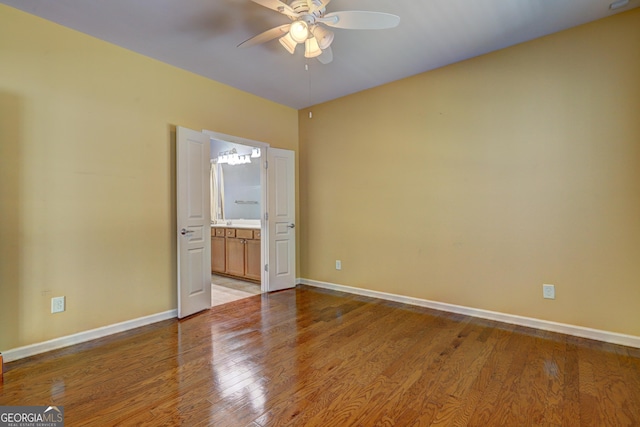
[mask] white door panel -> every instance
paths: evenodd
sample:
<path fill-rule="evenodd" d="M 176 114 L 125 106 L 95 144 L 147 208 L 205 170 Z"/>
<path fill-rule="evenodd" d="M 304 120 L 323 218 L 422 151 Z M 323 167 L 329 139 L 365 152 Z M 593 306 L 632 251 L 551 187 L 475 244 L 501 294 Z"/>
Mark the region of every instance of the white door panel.
<path fill-rule="evenodd" d="M 276 252 L 276 270 L 275 272 L 276 276 L 281 276 L 290 274 L 292 267 L 289 262 L 290 258 L 290 246 L 289 239 L 285 237 L 284 239 L 277 239 L 275 244 Z"/>
<path fill-rule="evenodd" d="M 295 267 L 295 243 L 296 239 L 295 220 L 295 160 L 294 151 L 268 148 L 268 179 L 269 207 L 268 211 L 269 247 L 269 291 L 273 291 L 295 287 L 296 272 Z"/>
<path fill-rule="evenodd" d="M 209 178 L 210 158 L 209 154 L 210 148 L 209 137 L 199 132 L 184 128 L 178 127 L 176 139 L 176 159 L 178 255 L 178 317 L 182 318 L 211 307 L 210 206 Z"/>

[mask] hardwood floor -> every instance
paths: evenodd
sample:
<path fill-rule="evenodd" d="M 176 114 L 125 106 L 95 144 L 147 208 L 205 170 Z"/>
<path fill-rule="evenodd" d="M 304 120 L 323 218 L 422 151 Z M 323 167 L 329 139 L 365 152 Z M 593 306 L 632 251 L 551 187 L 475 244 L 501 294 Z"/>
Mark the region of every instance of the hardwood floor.
<path fill-rule="evenodd" d="M 7 364 L 3 382 L 0 386 L 0 405 L 64 405 L 66 426 L 109 426 L 113 425 L 186 426 L 394 426 L 468 425 L 473 426 L 640 426 L 640 350 L 331 291 L 301 286 L 294 290 L 254 296 L 212 308 L 207 312 L 180 321 L 171 320 Z"/>

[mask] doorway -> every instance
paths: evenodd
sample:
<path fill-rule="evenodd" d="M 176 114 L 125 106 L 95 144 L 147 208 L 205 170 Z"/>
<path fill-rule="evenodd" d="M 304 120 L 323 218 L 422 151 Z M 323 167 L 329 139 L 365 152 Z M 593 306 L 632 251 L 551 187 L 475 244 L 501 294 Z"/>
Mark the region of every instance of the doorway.
<path fill-rule="evenodd" d="M 222 231 L 222 237 L 230 237 L 229 245 L 238 248 L 239 240 L 251 241 L 252 252 L 259 255 L 250 258 L 260 260 L 251 264 L 250 275 L 261 284 L 261 293 L 293 288 L 296 284 L 295 182 L 295 153 L 290 150 L 271 148 L 268 144 L 205 130 L 201 132 L 177 126 L 176 139 L 176 174 L 177 204 L 176 208 L 178 245 L 177 264 L 178 317 L 182 318 L 211 307 L 212 238 Z M 213 139 L 259 148 L 262 152 L 260 175 L 261 211 L 258 230 L 246 230 L 241 220 L 228 219 L 212 234 L 210 193 L 211 187 L 211 164 L 210 144 Z M 241 264 L 235 259 L 231 259 L 234 270 Z"/>
<path fill-rule="evenodd" d="M 264 256 L 259 239 L 261 235 L 263 211 L 263 179 L 262 175 L 263 147 L 236 143 L 224 139 L 210 137 L 211 175 L 210 183 L 212 232 L 211 245 L 212 269 L 211 282 L 212 306 L 218 305 L 260 294 L 264 291 L 261 272 Z"/>

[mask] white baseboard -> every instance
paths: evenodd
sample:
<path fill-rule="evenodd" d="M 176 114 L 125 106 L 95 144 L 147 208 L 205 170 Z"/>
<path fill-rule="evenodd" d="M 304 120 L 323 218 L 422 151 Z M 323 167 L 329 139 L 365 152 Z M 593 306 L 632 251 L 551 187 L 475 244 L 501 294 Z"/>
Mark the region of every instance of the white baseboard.
<path fill-rule="evenodd" d="M 640 337 L 567 324 L 509 314 L 451 304 L 433 301 L 376 291 L 330 283 L 300 278 L 299 283 L 321 288 L 328 289 L 412 305 L 420 306 L 437 310 L 455 313 L 543 330 L 616 344 L 637 348 L 640 348 Z"/>
<path fill-rule="evenodd" d="M 177 311 L 176 309 L 126 321 L 58 338 L 43 342 L 8 350 L 3 352 L 4 361 L 9 362 L 53 350 L 103 337 L 161 321 L 177 317 Z"/>
<path fill-rule="evenodd" d="M 295 283 L 370 297 L 424 307 L 442 311 L 450 312 L 543 330 L 637 348 L 640 348 L 640 337 L 549 321 L 445 303 L 342 285 L 302 278 L 298 278 Z M 161 321 L 177 317 L 176 309 L 114 324 L 43 342 L 8 350 L 3 352 L 4 361 L 9 362 L 53 350 L 103 337 Z"/>

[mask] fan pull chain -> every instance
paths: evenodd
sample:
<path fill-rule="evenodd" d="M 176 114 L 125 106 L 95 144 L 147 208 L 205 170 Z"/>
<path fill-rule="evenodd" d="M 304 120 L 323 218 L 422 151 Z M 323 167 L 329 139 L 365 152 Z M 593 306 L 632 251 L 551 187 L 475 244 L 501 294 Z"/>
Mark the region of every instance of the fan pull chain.
<path fill-rule="evenodd" d="M 308 102 L 310 105 L 311 101 L 311 80 L 309 70 L 309 65 L 306 61 L 305 66 L 305 70 L 307 74 L 308 86 Z M 309 119 L 313 118 L 312 117 L 312 113 L 313 112 L 309 111 Z"/>

